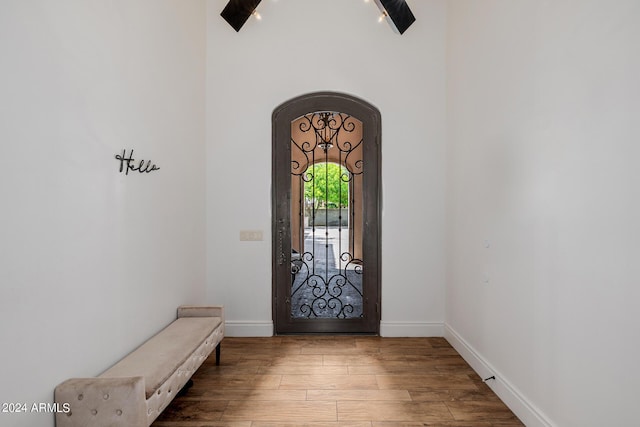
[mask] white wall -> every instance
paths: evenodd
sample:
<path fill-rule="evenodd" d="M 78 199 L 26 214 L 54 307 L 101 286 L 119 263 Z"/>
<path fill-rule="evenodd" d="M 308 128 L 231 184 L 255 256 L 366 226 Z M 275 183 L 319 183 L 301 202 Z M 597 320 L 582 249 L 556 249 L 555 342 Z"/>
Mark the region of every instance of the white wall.
<path fill-rule="evenodd" d="M 444 231 L 445 37 L 446 9 L 444 1 L 408 2 L 419 20 L 400 37 L 385 23 L 377 23 L 379 11 L 375 5 L 358 0 L 265 0 L 260 4 L 261 22 L 251 18 L 237 34 L 219 15 L 227 1 L 208 0 L 207 182 L 208 272 L 207 279 L 210 302 L 224 303 L 228 314 L 227 335 L 270 335 L 272 331 L 271 294 L 271 115 L 274 108 L 283 102 L 301 94 L 324 90 L 348 93 L 364 99 L 378 107 L 382 115 L 382 170 L 383 192 L 382 245 L 382 333 L 386 335 L 441 334 L 444 317 Z M 264 230 L 264 242 L 239 242 L 240 229 Z"/>
<path fill-rule="evenodd" d="M 491 385 L 528 425 L 587 426 L 637 426 L 640 343 L 640 323 L 637 306 L 640 299 L 640 179 L 638 174 L 640 119 L 640 3 L 634 0 L 544 1 L 483 0 L 450 2 L 448 13 L 448 243 L 447 336 L 481 373 L 498 377 Z"/>
<path fill-rule="evenodd" d="M 3 0 L 0 4 L 0 256 L 0 402 L 51 403 L 55 385 L 70 377 L 97 375 L 172 320 L 179 304 L 200 301 L 205 297 L 204 236 L 205 70 L 205 5 L 203 1 L 139 0 L 96 1 L 76 0 Z M 161 170 L 148 174 L 119 175 L 115 154 L 124 148 L 134 149 L 137 158 L 151 159 Z M 53 414 L 0 414 L 1 426 L 53 426 Z"/>

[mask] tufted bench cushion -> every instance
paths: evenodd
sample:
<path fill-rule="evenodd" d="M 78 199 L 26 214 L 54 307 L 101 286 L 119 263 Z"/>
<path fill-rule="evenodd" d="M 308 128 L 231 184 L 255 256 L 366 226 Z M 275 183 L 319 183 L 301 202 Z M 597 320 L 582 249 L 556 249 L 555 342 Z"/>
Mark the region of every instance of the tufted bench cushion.
<path fill-rule="evenodd" d="M 199 347 L 220 324 L 222 319 L 215 317 L 186 317 L 179 318 L 102 374 L 99 376 L 104 378 L 142 376 L 145 380 L 145 395 L 148 400 L 167 380 L 191 355 L 194 349 Z"/>
<path fill-rule="evenodd" d="M 140 346 L 99 376 L 94 378 L 72 378 L 58 385 L 54 393 L 54 400 L 61 405 L 69 404 L 70 412 L 56 412 L 56 427 L 146 427 L 152 424 L 208 356 L 216 349 L 216 363 L 219 363 L 219 347 L 224 335 L 224 311 L 222 306 L 181 306 L 178 310 L 178 318 L 168 326 Z"/>

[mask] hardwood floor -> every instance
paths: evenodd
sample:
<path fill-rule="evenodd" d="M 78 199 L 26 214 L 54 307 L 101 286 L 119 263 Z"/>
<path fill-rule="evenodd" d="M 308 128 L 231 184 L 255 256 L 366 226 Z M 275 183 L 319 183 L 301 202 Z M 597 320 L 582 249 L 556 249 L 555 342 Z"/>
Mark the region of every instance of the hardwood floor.
<path fill-rule="evenodd" d="M 224 338 L 222 345 L 222 363 L 216 367 L 213 354 L 193 376 L 194 385 L 185 395 L 177 397 L 151 427 L 412 427 L 425 426 L 470 427 L 510 427 L 523 425 L 443 338 L 394 338 L 339 336 L 286 336 L 266 338 Z"/>

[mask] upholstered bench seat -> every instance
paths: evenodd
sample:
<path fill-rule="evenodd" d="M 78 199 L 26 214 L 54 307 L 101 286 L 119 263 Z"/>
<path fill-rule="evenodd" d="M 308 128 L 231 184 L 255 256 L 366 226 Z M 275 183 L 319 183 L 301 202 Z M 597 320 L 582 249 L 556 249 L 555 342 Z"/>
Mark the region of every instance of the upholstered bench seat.
<path fill-rule="evenodd" d="M 145 394 L 147 399 L 151 397 L 184 362 L 193 354 L 195 349 L 205 342 L 210 335 L 221 322 L 220 318 L 214 317 L 194 317 L 190 318 L 179 318 L 98 377 L 104 378 L 142 376 L 145 380 Z M 198 357 L 205 357 L 205 354 L 199 354 Z"/>
<path fill-rule="evenodd" d="M 55 392 L 55 401 L 61 405 L 67 404 L 71 407 L 69 413 L 56 413 L 56 427 L 99 427 L 103 426 L 148 427 L 166 407 L 210 354 L 216 348 L 216 363 L 219 363 L 219 345 L 224 335 L 224 316 L 222 307 L 206 307 L 184 306 L 178 309 L 178 318 L 161 331 L 96 378 L 72 378 L 57 386 Z"/>

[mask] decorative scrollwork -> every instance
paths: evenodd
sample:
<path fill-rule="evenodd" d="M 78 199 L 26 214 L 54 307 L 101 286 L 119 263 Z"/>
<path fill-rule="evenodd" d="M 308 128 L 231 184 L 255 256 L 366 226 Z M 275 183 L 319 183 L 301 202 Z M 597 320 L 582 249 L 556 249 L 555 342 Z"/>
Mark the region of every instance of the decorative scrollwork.
<path fill-rule="evenodd" d="M 304 250 L 296 255 L 291 267 L 291 317 L 296 318 L 331 318 L 346 319 L 363 317 L 363 284 L 362 261 L 353 257 L 354 242 L 338 236 L 335 252 L 327 228 L 317 233 L 315 210 L 309 216 L 308 240 L 304 240 Z M 327 111 L 317 111 L 300 117 L 291 124 L 291 175 L 300 181 L 295 187 L 300 189 L 300 218 L 306 206 L 317 207 L 315 198 L 307 205 L 302 194 L 306 185 L 315 185 L 314 176 L 314 165 L 321 162 L 338 164 L 343 168 L 337 180 L 349 184 L 348 188 L 352 188 L 355 177 L 363 174 L 362 145 L 362 122 L 346 113 Z M 339 201 L 336 235 L 343 236 L 343 220 L 347 216 L 340 211 L 345 207 Z M 356 197 L 350 196 L 349 201 L 349 221 L 352 221 Z M 349 228 L 346 232 L 352 238 L 353 231 Z M 348 244 L 349 250 L 343 250 Z"/>
<path fill-rule="evenodd" d="M 362 317 L 362 301 L 363 297 L 362 286 L 362 267 L 361 260 L 355 258 L 348 252 L 343 252 L 340 257 L 345 263 L 341 269 L 328 269 L 324 266 L 313 265 L 314 255 L 306 251 L 301 258 L 300 264 L 292 267 L 292 279 L 293 283 L 291 299 L 298 302 L 296 310 L 291 315 L 300 318 L 325 318 L 330 317 L 341 318 Z M 356 313 L 356 302 L 360 311 Z M 327 270 L 331 270 L 330 275 Z"/>
<path fill-rule="evenodd" d="M 320 111 L 305 115 L 299 118 L 297 128 L 300 132 L 296 133 L 298 140 L 291 139 L 292 149 L 296 150 L 299 154 L 293 153 L 294 157 L 301 157 L 300 152 L 305 159 L 304 163 L 299 161 L 296 169 L 291 171 L 295 175 L 301 175 L 315 160 L 320 153 L 335 149 L 340 152 L 339 157 L 343 157 L 345 165 L 349 163 L 348 159 L 354 151 L 358 149 L 362 143 L 361 133 L 356 132 L 359 121 L 348 114 L 328 111 Z M 355 173 L 360 172 L 361 167 L 357 167 Z M 357 134 L 359 140 L 352 140 Z"/>

